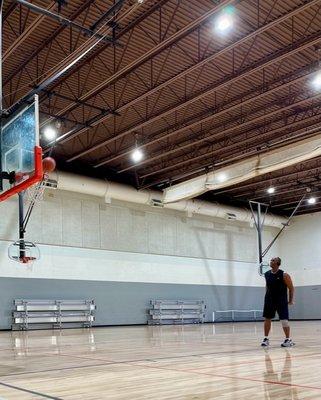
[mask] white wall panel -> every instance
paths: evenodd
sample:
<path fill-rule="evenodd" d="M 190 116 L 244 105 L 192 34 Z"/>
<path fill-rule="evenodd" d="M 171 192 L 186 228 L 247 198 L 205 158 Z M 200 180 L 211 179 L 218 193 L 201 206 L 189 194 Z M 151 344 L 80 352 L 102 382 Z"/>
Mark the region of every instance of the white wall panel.
<path fill-rule="evenodd" d="M 300 286 L 315 285 L 321 285 L 321 213 L 313 213 L 315 214 L 299 216 L 294 218 L 290 226 L 282 236 L 280 241 L 281 251 L 281 255 L 283 262 L 283 267 L 292 275 L 295 284 Z"/>
<path fill-rule="evenodd" d="M 126 251 L 134 251 L 134 244 L 133 237 L 134 233 L 133 220 L 131 210 L 127 208 L 120 207 L 116 209 L 116 213 L 117 235 L 117 242 L 115 247 L 120 250 Z"/>
<path fill-rule="evenodd" d="M 18 202 L 13 200 L 9 200 L 5 202 L 0 202 L 0 238 L 6 239 L 17 240 L 18 230 L 17 223 L 18 225 Z"/>
<path fill-rule="evenodd" d="M 51 279 L 102 281 L 156 283 L 206 285 L 254 286 L 264 286 L 264 280 L 258 275 L 255 263 L 247 263 L 241 262 L 170 256 L 124 252 L 44 245 L 40 246 L 42 258 L 31 266 L 24 266 L 8 259 L 6 253 L 9 242 L 0 242 L 0 277 Z"/>
<path fill-rule="evenodd" d="M 163 217 L 162 215 L 162 226 L 157 229 L 162 230 L 162 238 L 163 254 L 167 255 L 171 255 L 175 254 L 176 244 L 176 219 L 169 216 L 164 215 Z"/>
<path fill-rule="evenodd" d="M 59 198 L 48 198 L 45 202 L 41 204 L 41 217 L 42 225 L 40 229 L 42 228 L 43 240 L 44 242 L 49 244 L 58 245 L 63 244 L 62 206 L 62 200 Z M 26 239 L 34 240 L 32 232 L 27 231 Z"/>
<path fill-rule="evenodd" d="M 105 205 L 100 205 L 99 211 L 100 213 L 100 247 L 104 249 L 111 249 L 116 248 L 117 242 L 117 223 L 116 214 L 112 208 Z M 99 232 L 99 229 L 96 230 Z"/>
<path fill-rule="evenodd" d="M 81 201 L 67 198 L 62 200 L 62 227 L 63 241 L 63 245 L 70 246 L 83 247 L 82 238 L 82 205 Z"/>
<path fill-rule="evenodd" d="M 100 248 L 100 221 L 99 208 L 99 204 L 92 201 L 82 201 L 82 239 L 84 247 L 96 248 Z"/>
<path fill-rule="evenodd" d="M 28 226 L 28 236 L 33 239 L 31 240 L 38 243 L 39 243 L 43 242 L 44 234 L 47 235 L 47 224 L 51 224 L 51 220 L 50 216 L 47 215 L 47 220 L 43 219 L 43 212 L 42 210 L 43 204 L 41 203 L 35 207 L 34 208 L 32 212 L 32 216 L 29 221 Z M 16 240 L 18 239 L 17 235 L 18 235 L 16 231 L 15 241 Z"/>
<path fill-rule="evenodd" d="M 182 254 L 190 255 L 191 251 L 190 250 L 188 241 L 189 235 L 187 222 L 187 218 L 182 217 L 178 217 L 177 219 L 176 217 L 176 244 L 175 255 L 184 255 Z"/>
<path fill-rule="evenodd" d="M 146 214 L 145 212 L 137 210 L 131 210 L 132 221 L 131 232 L 131 237 L 130 239 L 132 243 L 132 251 L 144 253 L 148 253 L 148 230 Z"/>
<path fill-rule="evenodd" d="M 147 232 L 148 252 L 156 254 L 163 254 L 163 244 L 164 232 L 162 227 L 163 225 L 162 216 L 158 214 L 150 213 L 146 213 L 147 228 Z"/>

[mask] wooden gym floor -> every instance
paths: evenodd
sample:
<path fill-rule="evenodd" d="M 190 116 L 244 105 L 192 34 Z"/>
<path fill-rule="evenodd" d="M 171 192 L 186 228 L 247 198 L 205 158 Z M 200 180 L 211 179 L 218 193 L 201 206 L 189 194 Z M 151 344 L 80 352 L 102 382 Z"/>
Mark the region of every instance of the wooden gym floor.
<path fill-rule="evenodd" d="M 280 324 L 275 322 L 271 348 L 267 350 L 260 348 L 262 323 L 247 323 L 185 326 L 96 328 L 89 330 L 77 329 L 57 331 L 0 332 L 0 399 L 141 399 L 277 399 L 321 399 L 321 321 L 292 323 L 294 336 L 297 346 L 288 350 L 279 347 L 282 338 Z"/>

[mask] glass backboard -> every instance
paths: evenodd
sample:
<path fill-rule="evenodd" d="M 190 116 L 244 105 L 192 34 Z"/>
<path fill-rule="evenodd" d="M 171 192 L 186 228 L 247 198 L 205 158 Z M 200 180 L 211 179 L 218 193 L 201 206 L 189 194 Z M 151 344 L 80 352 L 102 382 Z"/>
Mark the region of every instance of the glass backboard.
<path fill-rule="evenodd" d="M 30 104 L 3 122 L 0 140 L 0 158 L 1 166 L 0 195 L 0 201 L 4 200 L 9 197 L 27 188 L 42 179 L 42 152 L 39 146 L 39 115 L 38 96 L 35 96 L 34 101 Z M 15 178 L 9 180 L 7 176 Z"/>

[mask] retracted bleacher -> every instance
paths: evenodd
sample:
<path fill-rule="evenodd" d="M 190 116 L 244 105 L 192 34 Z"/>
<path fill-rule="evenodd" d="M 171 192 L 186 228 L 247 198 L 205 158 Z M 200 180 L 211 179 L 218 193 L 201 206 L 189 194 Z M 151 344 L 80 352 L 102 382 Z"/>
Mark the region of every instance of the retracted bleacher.
<path fill-rule="evenodd" d="M 149 310 L 149 317 L 148 324 L 152 325 L 171 324 L 190 324 L 203 323 L 205 318 L 205 307 L 204 301 L 200 300 L 151 300 L 151 306 Z"/>
<path fill-rule="evenodd" d="M 62 328 L 68 325 L 88 327 L 91 327 L 95 319 L 94 313 L 96 309 L 95 300 L 43 300 L 16 299 L 14 302 L 14 307 L 12 325 L 12 330 L 26 330 L 30 329 L 51 327 L 54 328 Z"/>

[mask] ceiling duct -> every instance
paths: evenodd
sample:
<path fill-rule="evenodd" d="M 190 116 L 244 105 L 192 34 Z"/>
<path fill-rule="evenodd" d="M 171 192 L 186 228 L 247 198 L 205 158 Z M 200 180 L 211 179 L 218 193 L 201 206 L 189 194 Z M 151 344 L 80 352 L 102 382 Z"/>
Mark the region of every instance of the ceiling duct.
<path fill-rule="evenodd" d="M 50 175 L 50 179 L 57 181 L 57 189 L 94 196 L 102 198 L 108 203 L 111 199 L 149 206 L 163 207 L 169 209 L 184 212 L 189 215 L 200 215 L 218 218 L 227 219 L 227 215 L 233 216 L 231 219 L 250 223 L 252 219 L 251 210 L 234 207 L 198 200 L 187 200 L 165 205 L 162 201 L 162 192 L 146 190 L 137 191 L 135 188 L 126 185 L 78 175 L 64 172 L 56 171 Z M 270 214 L 267 214 L 265 221 L 265 225 L 280 228 L 287 219 Z"/>
<path fill-rule="evenodd" d="M 196 197 L 208 191 L 216 190 L 228 187 L 248 180 L 264 174 L 285 168 L 321 155 L 321 133 L 319 135 L 284 146 L 278 148 L 249 158 L 243 161 L 235 163 L 189 180 L 172 186 L 164 190 L 164 204 L 171 203 Z"/>

